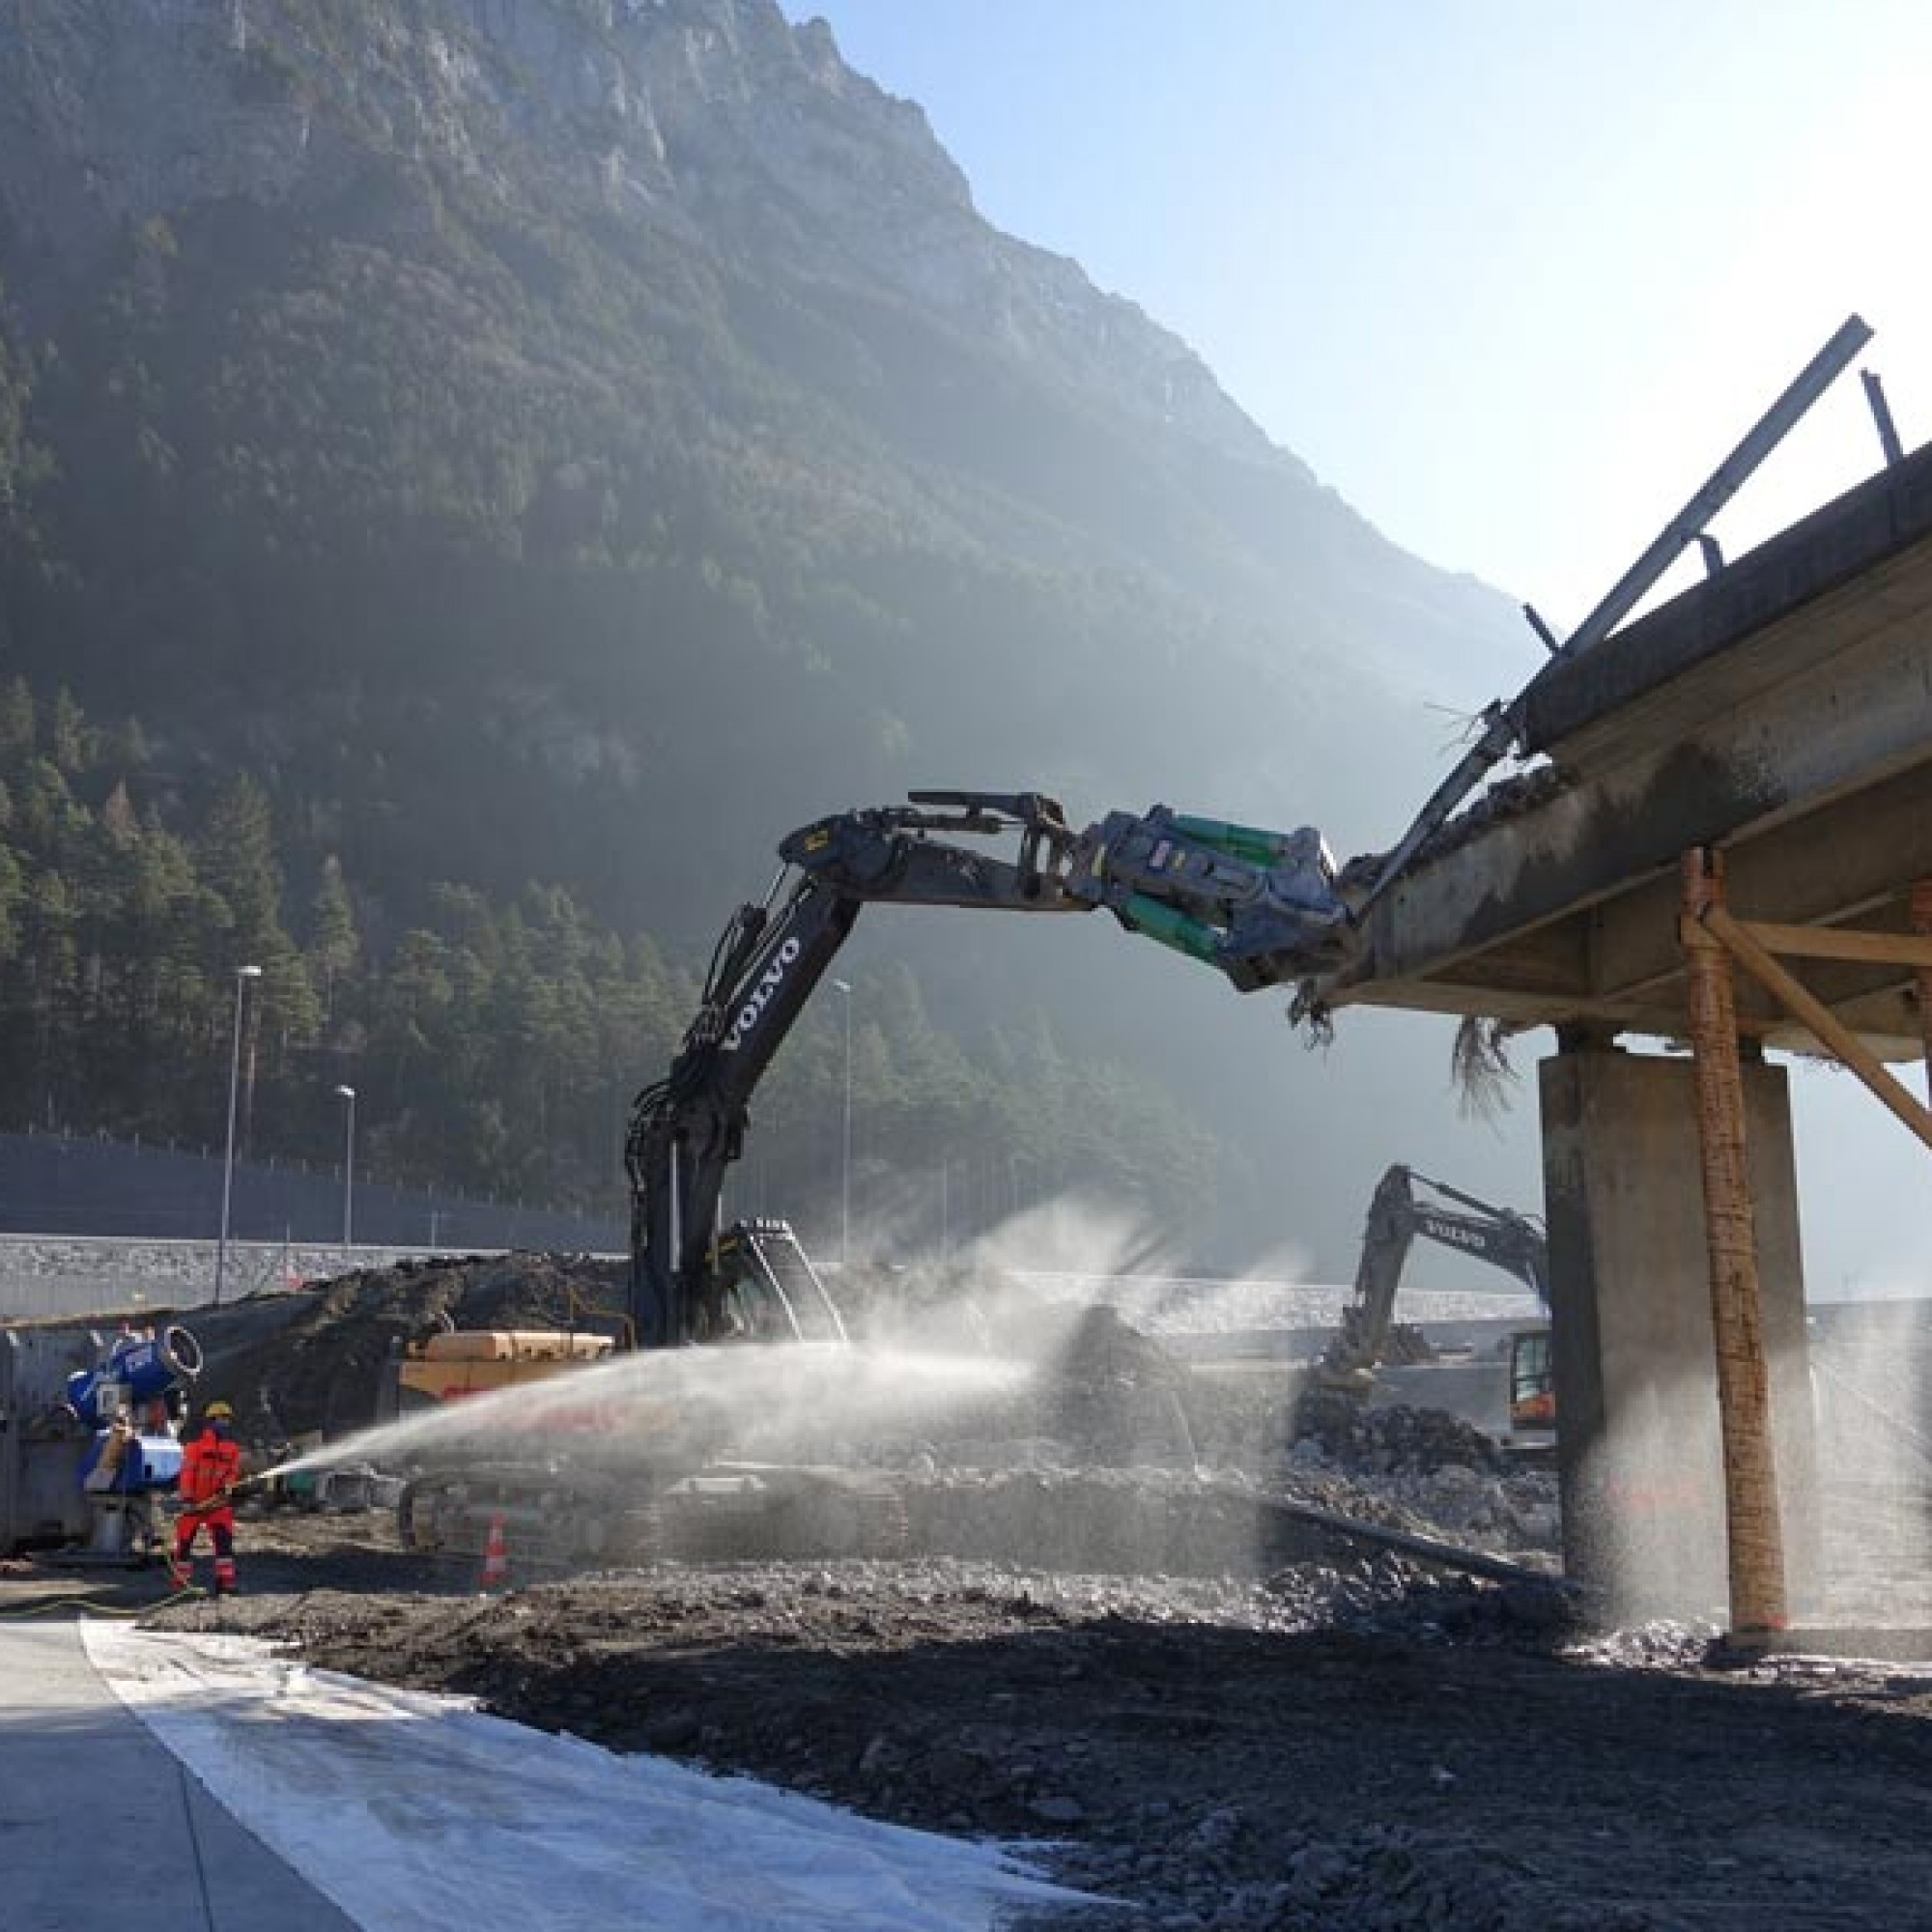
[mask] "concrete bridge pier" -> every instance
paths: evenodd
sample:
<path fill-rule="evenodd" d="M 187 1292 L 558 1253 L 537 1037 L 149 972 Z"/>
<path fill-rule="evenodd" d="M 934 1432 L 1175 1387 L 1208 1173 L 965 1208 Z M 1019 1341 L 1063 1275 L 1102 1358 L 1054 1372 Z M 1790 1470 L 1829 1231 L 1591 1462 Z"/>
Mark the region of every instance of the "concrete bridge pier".
<path fill-rule="evenodd" d="M 1583 1035 L 1542 1063 L 1539 1081 L 1551 1279 L 1553 1369 L 1560 1424 L 1559 1471 L 1568 1574 L 1605 1601 L 1616 1618 L 1727 1616 L 1726 1512 L 1694 1067 L 1690 1058 L 1626 1052 L 1604 1037 Z M 1773 1432 L 1790 1599 L 1801 1614 L 1815 1592 L 1817 1524 L 1811 1398 L 1788 1084 L 1785 1071 L 1753 1059 L 1743 1066 L 1747 1151 L 1755 1221 Z"/>

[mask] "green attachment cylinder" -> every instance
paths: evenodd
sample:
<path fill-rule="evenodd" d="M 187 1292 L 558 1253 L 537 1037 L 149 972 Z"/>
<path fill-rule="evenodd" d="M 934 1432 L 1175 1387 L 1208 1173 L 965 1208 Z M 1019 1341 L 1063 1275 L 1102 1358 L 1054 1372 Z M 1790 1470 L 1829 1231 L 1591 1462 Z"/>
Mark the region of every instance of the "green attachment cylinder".
<path fill-rule="evenodd" d="M 1212 927 L 1147 895 L 1130 895 L 1121 908 L 1122 915 L 1134 928 L 1160 943 L 1199 960 L 1214 963 L 1220 945 L 1220 934 Z"/>
<path fill-rule="evenodd" d="M 1263 867 L 1271 867 L 1285 855 L 1289 841 L 1285 835 L 1233 822 L 1176 813 L 1171 822 L 1177 832 L 1227 855 Z"/>

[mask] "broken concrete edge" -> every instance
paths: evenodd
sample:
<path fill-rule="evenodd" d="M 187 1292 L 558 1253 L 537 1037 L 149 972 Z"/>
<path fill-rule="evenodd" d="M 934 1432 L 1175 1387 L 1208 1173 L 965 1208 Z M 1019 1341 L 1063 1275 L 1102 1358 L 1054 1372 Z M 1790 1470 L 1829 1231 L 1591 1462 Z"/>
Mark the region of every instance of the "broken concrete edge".
<path fill-rule="evenodd" d="M 1559 657 L 1541 668 L 1501 711 L 1513 724 L 1519 768 L 1477 793 L 1469 804 L 1433 828 L 1393 879 L 1382 879 L 1387 851 L 1351 858 L 1337 879 L 1338 893 L 1359 915 L 1373 881 L 1378 899 L 1389 885 L 1461 845 L 1492 821 L 1542 802 L 1570 781 L 1562 753 L 1569 738 L 1750 639 L 1765 629 L 1932 535 L 1932 444 L 1833 500 L 1580 655 Z M 1360 958 L 1352 956 L 1325 980 L 1346 984 Z"/>
<path fill-rule="evenodd" d="M 1762 632 L 1766 627 L 1932 534 L 1932 444 L 1855 487 L 1578 657 L 1557 660 L 1540 669 L 1519 698 L 1522 753 L 1557 755 L 1566 737 Z"/>

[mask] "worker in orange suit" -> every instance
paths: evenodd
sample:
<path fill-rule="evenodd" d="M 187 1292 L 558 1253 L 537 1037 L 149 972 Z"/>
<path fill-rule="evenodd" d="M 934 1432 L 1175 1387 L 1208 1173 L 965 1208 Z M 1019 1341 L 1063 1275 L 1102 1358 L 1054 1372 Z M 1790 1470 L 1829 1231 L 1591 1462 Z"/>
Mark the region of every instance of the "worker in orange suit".
<path fill-rule="evenodd" d="M 217 1595 L 231 1594 L 236 1588 L 232 1494 L 242 1476 L 240 1449 L 234 1438 L 234 1413 L 230 1404 L 216 1399 L 204 1408 L 202 1429 L 185 1443 L 178 1489 L 184 1506 L 178 1518 L 172 1569 L 175 1582 L 185 1588 L 192 1579 L 192 1548 L 203 1524 L 209 1528 L 214 1550 L 214 1588 Z"/>

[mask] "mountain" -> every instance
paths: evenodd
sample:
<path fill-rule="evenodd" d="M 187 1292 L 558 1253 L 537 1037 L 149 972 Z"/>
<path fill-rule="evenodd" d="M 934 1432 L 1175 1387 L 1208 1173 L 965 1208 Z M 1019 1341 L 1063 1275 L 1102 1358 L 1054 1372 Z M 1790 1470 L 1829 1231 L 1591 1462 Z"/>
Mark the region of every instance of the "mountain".
<path fill-rule="evenodd" d="M 69 686 L 93 714 L 139 716 L 153 750 L 132 794 L 161 811 L 250 770 L 309 866 L 338 859 L 370 932 L 406 925 L 440 880 L 508 895 L 533 878 L 563 884 L 613 924 L 700 952 L 732 902 L 762 883 L 777 836 L 823 811 L 932 784 L 1053 790 L 1080 816 L 1154 800 L 1263 823 L 1321 822 L 1343 851 L 1394 837 L 1443 757 L 1441 705 L 1470 711 L 1520 678 L 1520 630 L 1501 596 L 1406 556 L 1246 418 L 1186 345 L 1067 262 L 992 229 L 921 112 L 847 68 L 823 23 L 789 24 L 771 0 L 0 0 L 0 666 Z M 1044 998 L 1068 1041 L 1140 1056 L 1210 1109 L 1252 1065 L 1256 1013 L 1209 1018 L 1173 962 L 1126 964 L 1119 936 L 1085 935 L 1051 965 L 1038 935 L 876 928 L 863 945 L 918 962 L 931 1008 L 972 1027 Z M 1353 1224 L 1377 1168 L 1334 1188 Z"/>

